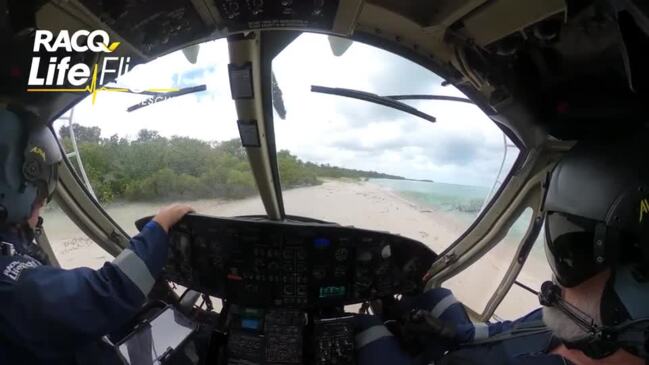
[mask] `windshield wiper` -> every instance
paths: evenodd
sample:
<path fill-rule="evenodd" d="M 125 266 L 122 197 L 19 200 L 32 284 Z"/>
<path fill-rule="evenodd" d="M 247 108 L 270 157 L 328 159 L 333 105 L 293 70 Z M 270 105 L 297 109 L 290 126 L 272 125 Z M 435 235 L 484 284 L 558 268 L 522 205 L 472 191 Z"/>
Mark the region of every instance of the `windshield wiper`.
<path fill-rule="evenodd" d="M 457 97 L 453 96 L 439 95 L 415 94 L 412 95 L 390 95 L 384 97 L 396 100 L 432 100 L 447 101 L 462 102 L 472 104 L 475 102 L 467 98 Z"/>
<path fill-rule="evenodd" d="M 285 106 L 283 98 L 283 94 L 281 88 L 280 88 L 276 78 L 274 72 L 271 72 L 272 101 L 274 109 L 279 115 L 280 119 L 285 120 L 287 112 Z"/>
<path fill-rule="evenodd" d="M 144 91 L 137 91 L 126 88 L 112 87 L 106 87 L 106 89 L 118 90 L 124 92 L 135 94 L 152 96 L 151 97 L 127 108 L 127 112 L 131 112 L 156 103 L 180 96 L 198 92 L 206 90 L 206 84 L 188 87 L 168 92 Z"/>
<path fill-rule="evenodd" d="M 380 96 L 372 93 L 357 90 L 341 88 L 332 88 L 323 86 L 313 85 L 311 87 L 311 91 L 315 92 L 348 97 L 366 101 L 381 105 L 402 111 L 432 122 L 436 122 L 436 118 L 417 109 L 407 104 L 401 102 L 391 97 Z"/>

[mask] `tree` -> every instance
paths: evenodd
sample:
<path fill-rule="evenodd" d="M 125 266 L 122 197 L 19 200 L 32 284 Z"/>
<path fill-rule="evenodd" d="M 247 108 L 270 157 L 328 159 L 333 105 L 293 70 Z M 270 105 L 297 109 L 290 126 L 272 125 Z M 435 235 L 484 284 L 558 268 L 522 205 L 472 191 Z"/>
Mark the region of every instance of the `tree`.
<path fill-rule="evenodd" d="M 216 147 L 216 149 L 222 151 L 227 154 L 229 154 L 239 159 L 246 159 L 247 155 L 245 150 L 242 146 L 240 140 L 235 138 L 235 139 L 230 140 L 219 143 Z"/>
<path fill-rule="evenodd" d="M 98 127 L 87 127 L 80 125 L 76 123 L 73 123 L 72 126 L 76 139 L 77 143 L 99 143 L 101 140 L 101 129 Z M 64 125 L 59 128 L 59 134 L 62 139 L 69 139 L 70 137 L 69 127 L 66 125 Z"/>
<path fill-rule="evenodd" d="M 147 142 L 157 140 L 162 138 L 157 131 L 145 129 L 141 129 L 138 133 L 137 141 L 140 142 Z"/>
<path fill-rule="evenodd" d="M 75 125 L 75 132 L 79 131 L 79 151 L 92 186 L 100 202 L 107 202 L 119 200 L 140 201 L 214 198 L 233 199 L 246 197 L 258 193 L 245 149 L 238 138 L 222 142 L 208 142 L 186 137 L 163 138 L 157 131 L 142 129 L 134 142 L 116 135 L 102 139 L 100 129 L 96 127 L 89 128 Z M 318 177 L 346 177 L 351 178 L 390 177 L 382 173 L 346 169 L 334 166 L 316 164 L 302 161 L 285 149 L 276 155 L 283 188 L 320 184 Z M 69 135 L 62 129 L 63 144 L 69 145 Z"/>

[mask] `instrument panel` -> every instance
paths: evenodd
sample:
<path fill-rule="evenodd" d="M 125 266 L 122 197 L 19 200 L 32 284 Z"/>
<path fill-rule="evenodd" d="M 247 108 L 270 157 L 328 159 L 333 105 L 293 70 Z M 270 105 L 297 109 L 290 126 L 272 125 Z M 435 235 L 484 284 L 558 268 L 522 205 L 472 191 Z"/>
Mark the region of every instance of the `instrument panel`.
<path fill-rule="evenodd" d="M 192 214 L 184 217 L 170 232 L 169 260 L 163 274 L 165 279 L 241 306 L 259 308 L 293 308 L 306 310 L 321 307 L 352 304 L 392 295 L 415 293 L 422 287 L 421 278 L 436 257 L 435 253 L 421 242 L 404 237 L 383 232 L 341 226 L 336 224 L 315 222 L 281 222 L 247 218 L 223 218 Z M 140 229 L 151 217 L 138 220 L 136 224 Z"/>

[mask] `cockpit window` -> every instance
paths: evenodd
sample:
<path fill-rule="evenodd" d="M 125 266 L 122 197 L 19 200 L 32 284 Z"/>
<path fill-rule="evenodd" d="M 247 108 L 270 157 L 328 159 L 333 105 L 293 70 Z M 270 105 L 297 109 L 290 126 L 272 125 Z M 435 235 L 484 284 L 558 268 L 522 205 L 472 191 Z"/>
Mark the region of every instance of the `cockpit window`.
<path fill-rule="evenodd" d="M 429 100 L 399 100 L 419 112 L 399 110 L 375 102 L 311 91 L 326 88 L 350 89 L 361 92 L 360 96 L 429 95 L 436 94 L 465 98 L 463 94 L 451 86 L 442 86 L 442 79 L 428 70 L 404 58 L 377 48 L 356 42 L 341 56 L 333 55 L 328 37 L 323 35 L 303 34 L 274 59 L 273 70 L 276 82 L 274 119 L 279 166 L 286 214 L 307 216 L 365 228 L 385 230 L 421 240 L 438 252 L 447 247 L 465 232 L 493 196 L 509 172 L 519 152 L 498 127 L 475 106 L 466 102 Z M 434 124 L 427 116 L 435 117 Z"/>
<path fill-rule="evenodd" d="M 190 63 L 180 51 L 136 67 L 108 87 L 126 89 L 133 92 L 97 91 L 94 103 L 92 94 L 53 124 L 81 178 L 87 175 L 93 193 L 108 212 L 128 233 L 135 233 L 133 221 L 145 214 L 154 214 L 158 207 L 171 201 L 192 201 L 195 208 L 205 214 L 222 215 L 265 214 L 245 151 L 241 146 L 236 124 L 237 116 L 231 97 L 227 72 L 229 60 L 226 40 L 219 40 L 202 44 L 195 64 Z M 158 90 L 173 90 L 182 95 L 171 98 L 146 93 Z M 83 170 L 75 157 L 75 140 Z M 70 131 L 70 117 L 73 126 L 74 142 Z"/>

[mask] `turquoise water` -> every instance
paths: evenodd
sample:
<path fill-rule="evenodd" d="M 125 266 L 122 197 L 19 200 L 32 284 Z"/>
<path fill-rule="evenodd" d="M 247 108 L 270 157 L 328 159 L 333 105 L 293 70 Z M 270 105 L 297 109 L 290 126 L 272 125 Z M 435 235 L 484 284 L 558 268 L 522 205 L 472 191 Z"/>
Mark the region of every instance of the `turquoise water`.
<path fill-rule="evenodd" d="M 480 212 L 482 204 L 489 193 L 490 188 L 452 184 L 416 181 L 380 179 L 370 179 L 371 182 L 387 188 L 403 198 L 417 205 L 422 209 L 441 210 L 463 222 L 465 231 L 474 222 Z M 508 233 L 501 242 L 513 256 L 516 249 L 527 230 L 532 217 L 532 209 L 528 208 L 511 227 Z M 549 275 L 543 242 L 544 231 L 542 230 L 533 247 L 527 262 L 535 262 L 536 268 L 543 267 L 545 271 L 539 278 L 539 283 L 548 277 L 543 275 Z M 463 232 L 457 232 L 458 236 Z M 534 286 L 537 284 L 527 283 Z"/>
<path fill-rule="evenodd" d="M 476 218 L 481 209 L 485 199 L 489 193 L 489 188 L 483 187 L 444 183 L 406 180 L 378 179 L 370 179 L 371 182 L 390 189 L 404 198 L 424 208 L 428 207 L 432 209 L 453 213 L 457 217 L 470 223 Z"/>
<path fill-rule="evenodd" d="M 465 222 L 467 228 L 477 217 L 480 212 L 486 198 L 490 192 L 490 188 L 484 187 L 432 182 L 384 179 L 370 179 L 371 182 L 387 188 L 409 201 L 423 208 L 429 208 L 446 212 Z M 531 210 L 522 214 L 512 227 L 508 236 L 517 237 L 512 243 L 518 243 L 518 239 L 524 235 L 530 222 Z M 535 245 L 535 251 L 538 250 L 539 245 Z"/>

